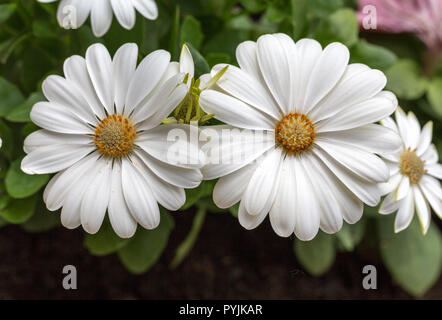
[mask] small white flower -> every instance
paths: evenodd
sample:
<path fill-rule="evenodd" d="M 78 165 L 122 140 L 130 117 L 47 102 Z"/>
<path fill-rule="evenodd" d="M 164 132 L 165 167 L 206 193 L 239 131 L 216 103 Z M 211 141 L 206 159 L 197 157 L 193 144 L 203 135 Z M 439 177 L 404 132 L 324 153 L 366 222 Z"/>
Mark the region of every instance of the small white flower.
<path fill-rule="evenodd" d="M 182 83 L 185 74 L 175 72 L 174 65 L 170 63 L 170 54 L 163 50 L 157 50 L 148 55 L 137 67 L 138 47 L 134 44 L 126 44 L 117 51 L 113 59 L 102 44 L 94 44 L 87 50 L 85 59 L 79 56 L 72 56 L 65 61 L 64 68 L 65 78 L 58 76 L 50 76 L 43 83 L 43 92 L 49 101 L 36 103 L 31 112 L 31 120 L 43 129 L 33 133 L 26 138 L 23 148 L 27 154 L 21 165 L 23 171 L 29 174 L 59 173 L 49 182 L 44 193 L 44 200 L 49 210 L 61 209 L 61 223 L 68 228 L 76 228 L 81 224 L 88 233 L 95 233 L 100 229 L 107 208 L 112 226 L 120 237 L 132 237 L 138 223 L 149 230 L 159 225 L 160 215 L 157 202 L 169 210 L 177 210 L 185 203 L 185 188 L 198 187 L 203 177 L 200 171 L 204 157 L 196 145 L 183 141 L 180 152 L 184 152 L 190 161 L 177 165 L 169 159 L 167 153 L 171 146 L 176 146 L 176 141 L 169 141 L 167 136 L 170 130 L 176 128 L 190 128 L 185 125 L 160 125 L 187 93 L 187 86 Z"/>
<path fill-rule="evenodd" d="M 270 133 L 264 136 L 268 141 L 257 141 L 247 137 L 234 140 L 238 145 L 240 140 L 243 150 L 249 150 L 243 161 L 212 163 L 207 164 L 202 170 L 205 179 L 220 178 L 215 187 L 213 197 L 215 203 L 222 208 L 230 207 L 239 201 L 239 221 L 244 228 L 251 229 L 257 227 L 270 212 L 270 221 L 275 232 L 282 237 L 294 234 L 303 241 L 313 239 L 320 228 L 326 233 L 334 233 L 341 229 L 343 221 L 354 224 L 362 217 L 364 203 L 373 207 L 380 201 L 381 193 L 377 183 L 387 181 L 389 177 L 388 166 L 374 154 L 399 149 L 400 141 L 395 132 L 374 123 L 393 113 L 397 106 L 397 100 L 393 94 L 382 90 L 387 82 L 383 73 L 361 64 L 349 64 L 349 51 L 343 44 L 333 43 L 323 49 L 316 40 L 302 39 L 296 43 L 285 34 L 263 35 L 256 42 L 246 41 L 238 46 L 236 55 L 240 68 L 231 65 L 212 90 L 202 91 L 200 101 L 204 110 L 234 128 L 248 129 Z M 220 152 L 223 158 L 229 155 L 229 148 L 221 146 Z M 213 68 L 212 75 L 224 66 L 219 64 Z M 208 148 L 209 159 L 212 150 Z"/>
<path fill-rule="evenodd" d="M 114 13 L 121 26 L 127 29 L 132 29 L 135 24 L 137 11 L 149 20 L 155 20 L 158 15 L 158 9 L 154 0 L 61 0 L 57 14 L 57 18 L 60 25 L 65 28 L 78 28 L 82 26 L 90 14 L 92 28 L 94 35 L 101 38 L 110 28 Z M 58 1 L 56 0 L 38 0 L 39 2 L 48 3 Z"/>
<path fill-rule="evenodd" d="M 399 232 L 407 228 L 412 220 L 416 209 L 423 234 L 427 233 L 431 220 L 431 214 L 430 205 L 438 216 L 442 219 L 442 190 L 438 179 L 442 179 L 442 167 L 438 162 L 438 154 L 435 146 L 431 142 L 433 125 L 430 120 L 422 129 L 415 115 L 411 112 L 406 115 L 402 109 L 398 108 L 395 114 L 396 118 L 396 124 L 390 116 L 381 122 L 384 126 L 393 130 L 399 134 L 402 140 L 402 145 L 400 151 L 390 154 L 382 154 L 390 168 L 390 178 L 388 182 L 381 185 L 384 194 L 388 194 L 382 203 L 379 212 L 383 214 L 389 214 L 397 211 L 394 228 L 395 232 Z"/>

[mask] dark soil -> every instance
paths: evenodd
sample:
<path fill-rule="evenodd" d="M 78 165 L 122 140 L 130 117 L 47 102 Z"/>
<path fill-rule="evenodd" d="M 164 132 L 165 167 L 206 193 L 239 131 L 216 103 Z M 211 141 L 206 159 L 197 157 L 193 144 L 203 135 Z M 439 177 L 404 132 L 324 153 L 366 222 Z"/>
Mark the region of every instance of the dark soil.
<path fill-rule="evenodd" d="M 146 274 L 139 276 L 128 273 L 115 255 L 97 257 L 90 255 L 83 245 L 83 230 L 69 231 L 60 227 L 46 233 L 30 234 L 15 226 L 8 226 L 0 229 L 0 298 L 5 299 L 407 299 L 411 297 L 394 284 L 389 274 L 375 256 L 368 261 L 355 253 L 339 253 L 332 269 L 322 277 L 315 278 L 303 272 L 292 251 L 293 240 L 279 238 L 273 232 L 268 222 L 255 230 L 246 233 L 229 214 L 211 214 L 206 221 L 196 246 L 184 262 L 175 270 L 170 270 L 168 266 L 173 257 L 174 250 L 187 233 L 192 221 L 193 213 L 175 214 L 176 226 L 166 251 L 159 262 Z M 376 264 L 378 272 L 378 290 L 367 290 L 362 289 L 362 267 L 367 264 Z M 69 264 L 76 265 L 78 272 L 78 290 L 65 291 L 62 286 L 62 267 Z M 442 277 L 424 298 L 431 299 L 442 299 Z"/>

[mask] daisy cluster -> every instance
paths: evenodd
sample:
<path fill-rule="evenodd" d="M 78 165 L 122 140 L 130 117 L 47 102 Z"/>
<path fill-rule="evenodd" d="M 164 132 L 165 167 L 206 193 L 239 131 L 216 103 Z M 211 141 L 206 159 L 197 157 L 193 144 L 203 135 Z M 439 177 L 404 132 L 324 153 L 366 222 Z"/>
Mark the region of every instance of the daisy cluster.
<path fill-rule="evenodd" d="M 337 233 L 345 223 L 353 224 L 361 219 L 365 206 L 378 207 L 381 214 L 396 213 L 394 230 L 398 232 L 408 227 L 416 210 L 424 235 L 429 228 L 432 210 L 442 219 L 442 191 L 440 184 L 442 170 L 432 138 L 432 122 L 422 127 L 413 113 L 405 114 L 393 93 L 385 90 L 387 79 L 383 72 L 359 63 L 350 63 L 350 54 L 346 45 L 336 42 L 323 47 L 314 39 L 302 39 L 296 42 L 285 33 L 264 34 L 255 41 L 244 41 L 236 47 L 237 66 L 229 64 L 216 64 L 209 73 L 196 78 L 194 58 L 186 44 L 182 49 L 179 61 L 171 61 L 171 53 L 157 49 L 141 59 L 136 43 L 123 44 L 112 57 L 105 45 L 93 43 L 83 56 L 74 55 L 64 61 L 62 76 L 51 75 L 43 81 L 42 90 L 46 100 L 33 105 L 30 118 L 40 129 L 28 135 L 24 143 L 25 158 L 21 161 L 21 170 L 29 175 L 54 174 L 44 190 L 43 199 L 49 211 L 61 210 L 61 223 L 71 229 L 81 226 L 90 234 L 98 233 L 107 212 L 112 228 L 122 238 L 131 238 L 139 225 L 146 229 L 155 229 L 160 223 L 160 206 L 171 211 L 179 210 L 186 202 L 186 189 L 196 189 L 203 180 L 218 180 L 213 190 L 213 202 L 222 209 L 238 206 L 238 221 L 246 229 L 254 229 L 268 217 L 275 233 L 282 237 L 295 236 L 303 241 L 313 240 L 320 230 L 329 234 Z M 114 15 L 123 28 L 133 29 L 137 12 L 148 19 L 156 19 L 158 10 L 154 0 L 61 0 L 56 19 L 65 28 L 79 28 L 90 17 L 93 33 L 99 37 L 108 31 Z M 53 2 L 57 0 L 37 0 L 41 2 Z"/>

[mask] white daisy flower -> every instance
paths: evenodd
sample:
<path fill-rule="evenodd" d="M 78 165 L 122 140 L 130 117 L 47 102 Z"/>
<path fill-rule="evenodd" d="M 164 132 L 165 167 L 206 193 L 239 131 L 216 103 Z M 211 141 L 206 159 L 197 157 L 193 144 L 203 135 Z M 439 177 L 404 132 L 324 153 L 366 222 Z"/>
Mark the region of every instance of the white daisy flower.
<path fill-rule="evenodd" d="M 397 106 L 397 100 L 393 94 L 382 90 L 387 82 L 383 73 L 361 64 L 349 64 L 349 51 L 343 44 L 333 43 L 323 49 L 316 40 L 304 39 L 296 43 L 286 34 L 262 35 L 256 42 L 246 41 L 237 46 L 236 56 L 240 67 L 230 66 L 217 84 L 218 89 L 202 91 L 200 100 L 202 108 L 233 128 L 250 129 L 264 137 L 264 141 L 255 140 L 246 135 L 234 139 L 239 135 L 238 130 L 231 131 L 236 145 L 240 144 L 246 156 L 241 161 L 209 163 L 202 170 L 205 179 L 220 178 L 215 187 L 213 195 L 214 202 L 221 208 L 230 207 L 239 201 L 239 223 L 248 230 L 258 226 L 269 213 L 271 225 L 279 236 L 288 236 L 294 233 L 301 240 L 313 240 L 319 228 L 328 233 L 338 232 L 344 220 L 349 223 L 355 223 L 362 217 L 364 203 L 373 207 L 380 201 L 381 193 L 377 184 L 389 180 L 389 168 L 375 153 L 398 149 L 401 142 L 394 131 L 374 123 L 393 113 Z M 208 159 L 211 153 L 221 153 L 223 159 L 229 156 L 229 147 L 222 146 L 218 151 L 208 147 Z M 223 65 L 213 67 L 212 74 L 218 72 Z"/>
<path fill-rule="evenodd" d="M 161 50 L 151 52 L 137 67 L 138 47 L 134 44 L 126 44 L 118 50 L 112 60 L 106 48 L 100 44 L 94 44 L 87 50 L 85 59 L 79 56 L 72 56 L 65 61 L 64 68 L 65 77 L 49 76 L 43 83 L 43 92 L 49 101 L 36 103 L 31 112 L 31 120 L 43 129 L 33 133 L 26 138 L 23 148 L 27 154 L 21 165 L 23 171 L 29 174 L 59 173 L 54 176 L 45 189 L 44 200 L 49 210 L 61 209 L 61 221 L 66 228 L 76 228 L 81 224 L 88 233 L 95 233 L 100 229 L 107 208 L 110 221 L 116 233 L 121 237 L 132 237 L 138 223 L 145 228 L 152 229 L 159 225 L 160 219 L 158 203 L 170 210 L 177 210 L 185 203 L 185 188 L 195 188 L 201 183 L 202 175 L 199 169 L 204 161 L 204 156 L 197 146 L 180 140 L 180 152 L 187 157 L 187 163 L 176 164 L 168 155 L 171 146 L 177 144 L 166 137 L 173 128 L 188 129 L 188 125 L 160 125 L 162 120 L 169 115 L 186 94 L 188 88 L 182 82 L 185 74 L 176 74 L 168 52 Z"/>
<path fill-rule="evenodd" d="M 155 20 L 158 16 L 158 9 L 154 0 L 61 0 L 57 14 L 57 19 L 60 25 L 65 28 L 79 28 L 84 24 L 89 15 L 91 16 L 91 23 L 93 32 L 96 37 L 101 37 L 108 31 L 111 25 L 114 13 L 121 26 L 129 30 L 133 28 L 135 24 L 137 11 L 149 20 Z M 38 0 L 39 2 L 46 3 L 54 2 L 58 0 Z"/>
<path fill-rule="evenodd" d="M 388 182 L 381 185 L 384 194 L 388 194 L 383 201 L 379 211 L 382 214 L 389 214 L 397 211 L 394 227 L 395 232 L 399 232 L 407 228 L 411 222 L 416 209 L 423 234 L 427 233 L 431 220 L 431 214 L 430 205 L 438 216 L 442 219 L 442 190 L 438 179 L 442 179 L 442 167 L 438 162 L 438 154 L 435 146 L 431 142 L 432 138 L 433 122 L 428 122 L 422 129 L 415 115 L 410 111 L 407 116 L 402 109 L 398 108 L 395 114 L 396 122 L 389 117 L 381 122 L 384 126 L 397 132 L 402 140 L 402 146 L 398 152 L 383 155 L 390 170 L 390 178 Z"/>

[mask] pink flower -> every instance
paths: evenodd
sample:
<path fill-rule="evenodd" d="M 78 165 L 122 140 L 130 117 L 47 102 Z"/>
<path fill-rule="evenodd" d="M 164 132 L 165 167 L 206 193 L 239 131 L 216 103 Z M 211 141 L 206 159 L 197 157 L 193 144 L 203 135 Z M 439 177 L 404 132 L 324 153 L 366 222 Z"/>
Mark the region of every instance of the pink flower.
<path fill-rule="evenodd" d="M 431 50 L 435 50 L 439 51 L 442 47 L 442 0 L 359 0 L 359 8 L 358 17 L 362 27 L 365 27 L 364 20 L 366 23 L 369 14 L 376 14 L 375 18 L 376 24 L 376 29 L 382 31 L 395 33 L 408 32 L 417 35 L 427 46 Z M 373 7 L 377 9 L 374 13 Z"/>

